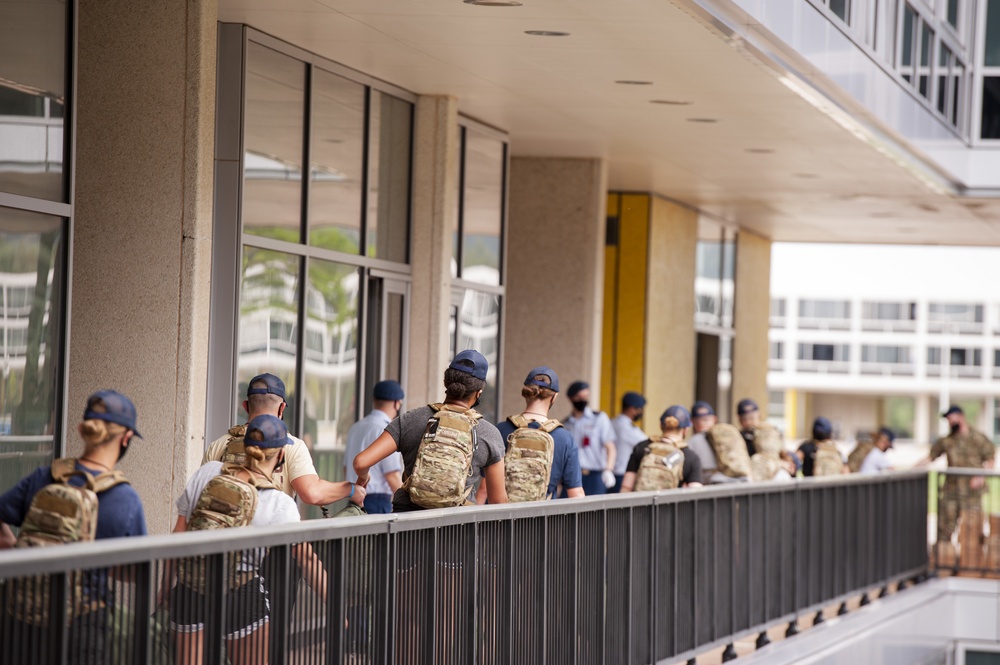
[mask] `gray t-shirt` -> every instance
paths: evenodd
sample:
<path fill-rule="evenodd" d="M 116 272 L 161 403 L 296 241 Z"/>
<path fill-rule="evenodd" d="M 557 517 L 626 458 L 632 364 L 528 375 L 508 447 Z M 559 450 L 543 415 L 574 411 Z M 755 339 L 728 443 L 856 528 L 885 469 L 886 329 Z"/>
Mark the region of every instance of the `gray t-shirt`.
<path fill-rule="evenodd" d="M 402 455 L 404 468 L 402 476 L 405 481 L 412 472 L 426 426 L 434 412 L 428 405 L 405 412 L 389 423 L 385 430 L 397 444 L 397 448 Z M 471 473 L 466 486 L 471 487 L 479 480 L 483 468 L 490 466 L 502 460 L 506 451 L 503 440 L 495 425 L 480 419 L 475 428 L 477 443 L 474 452 Z M 393 495 L 393 512 L 402 512 L 422 509 L 410 501 L 408 490 L 401 488 Z"/>
<path fill-rule="evenodd" d="M 703 432 L 692 435 L 687 441 L 688 448 L 698 456 L 706 473 L 704 479 L 705 484 L 718 484 L 736 482 L 746 482 L 748 478 L 736 478 L 730 477 L 718 471 L 718 465 L 717 458 L 711 445 L 707 440 L 706 434 Z"/>

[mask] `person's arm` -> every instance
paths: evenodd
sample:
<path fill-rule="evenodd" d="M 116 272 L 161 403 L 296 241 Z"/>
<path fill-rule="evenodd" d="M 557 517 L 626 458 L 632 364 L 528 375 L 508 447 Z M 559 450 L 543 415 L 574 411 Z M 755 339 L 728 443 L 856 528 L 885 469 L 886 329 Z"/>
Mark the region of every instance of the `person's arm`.
<path fill-rule="evenodd" d="M 370 468 L 398 450 L 396 442 L 388 432 L 383 432 L 372 444 L 358 454 L 354 459 L 353 465 L 358 478 L 358 484 L 364 487 L 368 485 Z"/>
<path fill-rule="evenodd" d="M 363 505 L 365 494 L 364 485 L 359 483 L 356 485 L 347 481 L 333 482 L 322 479 L 316 474 L 308 474 L 292 479 L 291 483 L 295 492 L 306 504 L 320 506 L 329 504 L 348 497 L 354 504 Z"/>
<path fill-rule="evenodd" d="M 168 601 L 174 584 L 175 570 L 175 564 L 174 560 L 165 560 L 164 569 L 156 599 L 156 607 L 164 606 Z M 187 521 L 183 515 L 179 515 L 171 533 L 178 533 L 186 531 Z"/>
<path fill-rule="evenodd" d="M 390 488 L 392 494 L 402 487 L 401 472 L 397 471 L 392 472 L 385 473 L 385 478 Z"/>
<path fill-rule="evenodd" d="M 636 477 L 636 473 L 631 471 L 627 471 L 624 476 L 620 490 L 621 494 L 622 493 L 632 492 L 634 488 L 635 484 Z"/>
<path fill-rule="evenodd" d="M 505 486 L 505 475 L 503 458 L 497 462 L 484 468 L 484 484 L 486 485 L 488 502 L 492 505 L 507 503 L 508 499 Z"/>
<path fill-rule="evenodd" d="M 327 601 L 327 574 L 322 564 L 309 543 L 302 543 L 293 547 L 293 555 L 298 562 L 308 585 L 313 589 L 324 603 Z"/>
<path fill-rule="evenodd" d="M 0 522 L 0 550 L 13 548 L 16 541 L 16 538 L 8 525 L 4 522 Z"/>
<path fill-rule="evenodd" d="M 561 480 L 566 492 L 567 498 L 580 498 L 585 496 L 582 486 L 582 472 L 580 467 L 578 450 L 573 442 L 572 437 L 567 437 L 568 439 L 566 459 Z"/>
<path fill-rule="evenodd" d="M 484 479 L 478 485 L 475 497 L 475 503 L 478 505 L 485 505 L 487 501 L 487 484 Z"/>
<path fill-rule="evenodd" d="M 615 466 L 617 454 L 617 449 L 615 441 L 606 441 L 604 445 L 605 445 L 606 454 L 607 458 L 606 469 L 613 472 Z"/>
<path fill-rule="evenodd" d="M 695 454 L 684 454 L 685 462 L 683 486 L 689 488 L 703 487 L 703 468 L 700 458 Z"/>

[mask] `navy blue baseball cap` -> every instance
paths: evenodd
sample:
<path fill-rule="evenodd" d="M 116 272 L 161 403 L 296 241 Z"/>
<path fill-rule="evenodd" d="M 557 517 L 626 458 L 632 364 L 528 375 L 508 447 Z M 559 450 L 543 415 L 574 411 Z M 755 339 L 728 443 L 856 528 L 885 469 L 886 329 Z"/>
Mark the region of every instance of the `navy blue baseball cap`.
<path fill-rule="evenodd" d="M 589 388 L 590 387 L 588 383 L 584 381 L 574 381 L 569 387 L 567 393 L 568 397 L 572 398 L 573 397 L 580 392 Z"/>
<path fill-rule="evenodd" d="M 261 394 L 273 394 L 285 399 L 285 386 L 282 380 L 278 377 L 269 373 L 264 373 L 256 376 L 248 383 L 247 396 Z"/>
<path fill-rule="evenodd" d="M 751 399 L 747 398 L 740 401 L 737 407 L 737 414 L 741 416 L 759 410 L 758 405 Z"/>
<path fill-rule="evenodd" d="M 143 438 L 136 426 L 137 414 L 134 403 L 128 398 L 119 392 L 111 390 L 102 390 L 92 394 L 88 399 L 83 418 L 85 420 L 96 419 L 117 424 L 129 430 L 133 431 L 136 436 Z"/>
<path fill-rule="evenodd" d="M 622 408 L 643 408 L 646 403 L 646 399 L 640 394 L 636 392 L 630 391 L 624 394 L 622 398 Z"/>
<path fill-rule="evenodd" d="M 829 420 L 824 417 L 817 417 L 813 423 L 812 430 L 814 439 L 829 439 L 832 435 L 833 428 Z"/>
<path fill-rule="evenodd" d="M 951 405 L 941 416 L 945 418 L 951 415 L 958 414 L 964 415 L 963 409 L 956 405 Z"/>
<path fill-rule="evenodd" d="M 524 381 L 524 386 L 535 386 L 549 389 L 557 393 L 559 392 L 559 381 L 557 373 L 547 366 L 539 366 L 530 371 Z M 535 377 L 543 376 L 548 378 L 548 383 Z"/>
<path fill-rule="evenodd" d="M 895 433 L 890 429 L 886 427 L 881 427 L 879 430 L 879 434 L 886 437 L 891 445 L 896 437 Z"/>
<path fill-rule="evenodd" d="M 289 437 L 287 428 L 283 421 L 275 416 L 267 414 L 255 417 L 248 423 L 244 437 L 245 444 L 262 448 L 279 448 L 293 443 Z"/>
<path fill-rule="evenodd" d="M 678 422 L 678 427 L 683 428 L 690 427 L 691 425 L 690 415 L 688 411 L 685 407 L 678 405 L 674 405 L 667 408 L 660 417 L 661 426 L 668 417 L 674 417 Z"/>
<path fill-rule="evenodd" d="M 470 374 L 476 378 L 485 381 L 487 377 L 488 369 L 488 362 L 484 356 L 478 351 L 469 349 L 459 352 L 452 361 L 448 368 L 461 371 Z M 471 367 L 461 364 L 461 361 L 467 361 L 472 363 Z"/>
<path fill-rule="evenodd" d="M 373 389 L 373 398 L 377 400 L 386 401 L 400 401 L 404 399 L 405 395 L 401 386 L 397 381 L 391 380 L 384 380 L 377 383 Z"/>
<path fill-rule="evenodd" d="M 700 401 L 695 402 L 691 410 L 691 415 L 694 419 L 699 417 L 715 415 L 714 409 L 708 402 L 699 400 Z"/>

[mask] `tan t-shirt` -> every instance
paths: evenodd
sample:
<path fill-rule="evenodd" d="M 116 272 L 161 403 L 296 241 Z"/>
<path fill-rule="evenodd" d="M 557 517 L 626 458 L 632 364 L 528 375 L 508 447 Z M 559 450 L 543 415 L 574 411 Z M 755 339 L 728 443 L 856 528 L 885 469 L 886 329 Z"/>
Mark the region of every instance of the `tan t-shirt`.
<path fill-rule="evenodd" d="M 293 443 L 285 447 L 285 459 L 283 468 L 275 474 L 274 480 L 282 488 L 285 493 L 294 498 L 295 494 L 291 484 L 294 479 L 309 475 L 318 475 L 309 450 L 304 441 L 293 436 L 289 435 Z M 212 461 L 222 461 L 226 446 L 233 435 L 227 433 L 210 444 L 203 457 L 202 464 Z"/>

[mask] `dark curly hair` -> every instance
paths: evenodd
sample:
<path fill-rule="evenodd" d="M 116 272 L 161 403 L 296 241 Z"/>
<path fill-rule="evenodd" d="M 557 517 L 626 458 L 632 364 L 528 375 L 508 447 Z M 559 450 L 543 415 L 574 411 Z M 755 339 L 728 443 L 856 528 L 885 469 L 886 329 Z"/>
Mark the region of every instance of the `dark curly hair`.
<path fill-rule="evenodd" d="M 470 396 L 485 388 L 486 382 L 473 376 L 472 374 L 457 369 L 447 368 L 444 374 L 444 382 L 446 389 L 447 399 L 454 401 L 464 401 Z M 458 363 L 466 367 L 473 368 L 474 364 L 470 361 L 466 360 L 462 360 Z"/>

